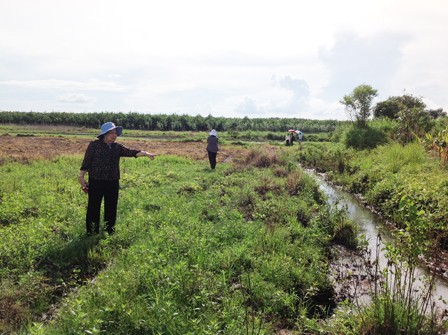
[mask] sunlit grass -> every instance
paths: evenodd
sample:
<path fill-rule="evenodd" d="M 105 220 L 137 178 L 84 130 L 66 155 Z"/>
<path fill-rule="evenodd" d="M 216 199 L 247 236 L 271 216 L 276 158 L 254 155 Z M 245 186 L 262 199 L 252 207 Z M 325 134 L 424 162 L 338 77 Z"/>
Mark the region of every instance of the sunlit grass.
<path fill-rule="evenodd" d="M 295 160 L 300 153 L 297 147 L 276 150 L 251 147 L 244 156 L 236 157 L 233 163 L 220 163 L 215 171 L 210 170 L 206 161 L 193 160 L 174 155 L 157 157 L 154 161 L 143 159 L 123 159 L 117 230 L 113 236 L 85 237 L 84 219 L 87 197 L 79 188 L 76 178 L 82 156 L 66 157 L 26 164 L 11 163 L 0 166 L 0 171 L 7 185 L 0 193 L 0 273 L 2 280 L 0 287 L 0 310 L 8 311 L 0 323 L 0 330 L 4 332 L 21 330 L 23 334 L 80 334 L 85 333 L 136 334 L 273 334 L 283 328 L 291 330 L 312 329 L 318 334 L 320 327 L 309 328 L 310 324 L 317 324 L 334 308 L 332 288 L 328 273 L 328 250 L 334 242 L 356 249 L 356 226 L 346 220 L 344 212 L 331 209 L 326 205 L 315 182 L 298 167 Z M 339 148 L 332 152 L 342 161 L 344 157 Z M 349 319 L 339 319 L 340 324 L 355 322 Z"/>
<path fill-rule="evenodd" d="M 269 333 L 280 325 L 294 326 L 296 312 L 304 306 L 309 306 L 309 317 L 320 317 L 331 305 L 331 285 L 329 281 L 325 249 L 331 242 L 331 216 L 323 227 L 318 212 L 326 208 L 312 179 L 302 174 L 295 163 L 286 163 L 284 154 L 260 150 L 251 152 L 240 161 L 249 168 L 236 168 L 230 164 L 218 164 L 217 171 L 210 171 L 207 161 L 196 161 L 175 156 L 160 156 L 154 161 L 143 159 L 123 159 L 117 230 L 113 236 L 85 237 L 84 221 L 87 196 L 80 190 L 76 177 L 82 156 L 64 157 L 48 161 L 35 161 L 25 165 L 15 163 L 0 165 L 0 170 L 9 186 L 1 192 L 0 256 L 2 283 L 0 290 L 1 309 L 10 311 L 0 324 L 2 331 L 22 329 L 27 334 L 72 334 L 106 332 L 116 334 L 184 334 L 188 333 L 215 334 L 219 332 L 230 334 L 245 334 L 250 327 Z M 313 297 L 328 293 L 328 302 L 324 304 Z"/>

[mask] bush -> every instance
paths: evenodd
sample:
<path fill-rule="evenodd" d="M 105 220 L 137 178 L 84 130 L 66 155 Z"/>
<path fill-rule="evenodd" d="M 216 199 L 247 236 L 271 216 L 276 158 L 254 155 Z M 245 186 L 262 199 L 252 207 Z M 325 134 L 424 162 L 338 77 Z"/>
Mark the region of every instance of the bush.
<path fill-rule="evenodd" d="M 244 157 L 235 160 L 232 168 L 230 169 L 229 173 L 240 171 L 250 168 L 268 168 L 275 165 L 280 165 L 284 163 L 284 162 L 275 150 L 264 148 L 251 148 Z"/>
<path fill-rule="evenodd" d="M 344 144 L 348 147 L 358 149 L 372 149 L 378 146 L 387 142 L 387 137 L 385 133 L 381 130 L 376 129 L 368 126 L 366 127 L 353 126 L 348 129 L 343 139 Z"/>

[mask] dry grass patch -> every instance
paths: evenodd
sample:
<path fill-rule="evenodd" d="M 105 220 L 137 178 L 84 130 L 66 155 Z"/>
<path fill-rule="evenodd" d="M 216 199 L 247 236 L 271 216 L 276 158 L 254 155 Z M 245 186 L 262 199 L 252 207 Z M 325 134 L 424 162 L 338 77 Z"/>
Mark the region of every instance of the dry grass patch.
<path fill-rule="evenodd" d="M 271 146 L 264 146 L 262 147 L 250 148 L 241 156 L 234 159 L 234 163 L 233 168 L 228 172 L 230 173 L 243 171 L 250 168 L 267 168 L 272 166 L 286 164 L 280 157 L 277 147 Z"/>
<path fill-rule="evenodd" d="M 11 161 L 26 162 L 38 159 L 53 159 L 60 156 L 75 155 L 83 155 L 90 141 L 96 140 L 94 137 L 89 139 L 85 138 L 49 137 L 32 136 L 22 137 L 4 135 L 0 137 L 0 162 L 5 161 Z M 208 160 L 205 143 L 197 142 L 175 142 L 161 141 L 157 142 L 145 140 L 131 140 L 124 137 L 117 141 L 128 147 L 152 152 L 158 155 L 173 155 L 190 158 L 196 160 Z M 241 157 L 247 149 L 235 146 L 221 146 L 217 158 L 220 163 Z"/>

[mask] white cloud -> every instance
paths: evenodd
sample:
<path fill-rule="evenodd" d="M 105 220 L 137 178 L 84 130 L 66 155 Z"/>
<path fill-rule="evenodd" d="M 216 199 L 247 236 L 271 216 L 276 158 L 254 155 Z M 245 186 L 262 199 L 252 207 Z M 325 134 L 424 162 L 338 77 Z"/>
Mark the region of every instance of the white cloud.
<path fill-rule="evenodd" d="M 291 116 L 314 118 L 346 118 L 343 106 L 337 102 L 360 83 L 368 83 L 379 91 L 379 99 L 401 94 L 404 90 L 423 97 L 432 108 L 448 108 L 448 65 L 444 41 L 448 31 L 448 7 L 443 0 L 427 0 L 424 5 L 418 0 L 380 0 L 373 2 L 350 0 L 257 0 L 213 2 L 206 0 L 169 0 L 156 2 L 140 0 L 80 0 L 73 2 L 53 0 L 0 1 L 0 110 L 58 110 L 69 107 L 71 111 L 130 111 L 161 113 L 181 113 L 230 116 Z"/>
<path fill-rule="evenodd" d="M 240 115 L 255 116 L 253 115 L 258 116 L 260 113 L 260 111 L 254 100 L 247 97 L 245 97 L 243 102 L 240 103 L 235 109 L 236 113 Z"/>
<path fill-rule="evenodd" d="M 319 56 L 327 67 L 330 78 L 328 85 L 325 90 L 324 97 L 330 100 L 338 99 L 349 92 L 355 87 L 366 82 L 380 91 L 385 92 L 389 90 L 391 78 L 395 75 L 398 70 L 403 57 L 402 48 L 409 38 L 407 36 L 403 36 L 392 34 L 379 34 L 363 37 L 351 33 L 337 35 L 334 45 L 329 49 L 325 49 L 321 48 Z"/>
<path fill-rule="evenodd" d="M 57 100 L 58 102 L 67 103 L 84 104 L 93 102 L 95 100 L 93 97 L 89 97 L 83 94 L 71 93 L 67 94 L 65 94 L 58 97 Z"/>
<path fill-rule="evenodd" d="M 105 82 L 97 80 L 90 80 L 83 82 L 72 81 L 68 80 L 46 79 L 41 80 L 16 80 L 0 81 L 0 86 L 9 86 L 26 88 L 37 89 L 43 89 L 47 90 L 49 89 L 62 90 L 66 89 L 71 90 L 106 91 L 113 92 L 122 91 L 126 88 L 113 82 Z"/>

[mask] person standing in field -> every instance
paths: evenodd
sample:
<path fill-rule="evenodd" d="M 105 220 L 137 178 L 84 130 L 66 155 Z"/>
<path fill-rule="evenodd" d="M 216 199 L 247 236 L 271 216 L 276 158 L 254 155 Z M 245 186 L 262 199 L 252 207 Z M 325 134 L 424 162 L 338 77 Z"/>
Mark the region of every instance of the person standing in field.
<path fill-rule="evenodd" d="M 207 151 L 211 169 L 214 170 L 216 166 L 216 159 L 218 150 L 218 137 L 217 133 L 215 129 L 212 129 L 209 134 L 209 136 L 207 140 Z"/>
<path fill-rule="evenodd" d="M 295 132 L 299 135 L 298 136 L 299 149 L 301 149 L 301 144 L 303 140 L 303 133 L 301 131 L 297 131 Z"/>
<path fill-rule="evenodd" d="M 111 122 L 106 122 L 101 126 L 100 133 L 97 140 L 90 142 L 86 150 L 83 161 L 81 165 L 79 177 L 79 182 L 83 190 L 88 193 L 88 202 L 86 216 L 86 230 L 88 235 L 99 233 L 101 204 L 104 197 L 104 212 L 105 230 L 110 234 L 114 234 L 117 212 L 120 172 L 119 163 L 121 157 L 139 157 L 146 156 L 153 160 L 155 155 L 145 151 L 130 149 L 119 143 L 115 142 L 118 136 L 122 135 L 122 126 L 117 126 Z M 85 179 L 86 174 L 89 174 L 88 183 Z"/>

